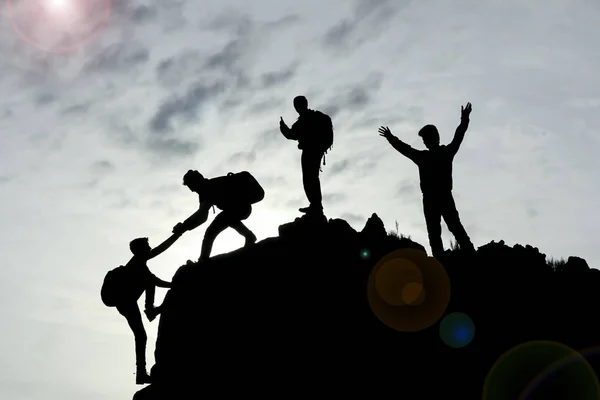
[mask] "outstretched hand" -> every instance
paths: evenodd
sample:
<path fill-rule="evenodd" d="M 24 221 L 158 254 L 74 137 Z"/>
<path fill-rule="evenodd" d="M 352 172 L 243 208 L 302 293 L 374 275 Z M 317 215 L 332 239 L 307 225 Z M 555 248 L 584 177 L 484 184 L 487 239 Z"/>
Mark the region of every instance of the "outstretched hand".
<path fill-rule="evenodd" d="M 470 102 L 469 101 L 465 107 L 461 106 L 461 118 L 468 118 L 472 110 L 472 107 Z"/>
<path fill-rule="evenodd" d="M 387 139 L 389 139 L 393 137 L 391 130 L 386 126 L 381 126 L 378 131 L 380 134 L 380 136 L 384 137 Z"/>

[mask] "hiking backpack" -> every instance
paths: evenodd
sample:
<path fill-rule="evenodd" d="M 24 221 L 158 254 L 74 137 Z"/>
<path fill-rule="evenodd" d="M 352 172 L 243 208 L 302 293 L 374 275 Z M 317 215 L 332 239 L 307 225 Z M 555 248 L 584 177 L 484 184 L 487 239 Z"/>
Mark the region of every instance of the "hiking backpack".
<path fill-rule="evenodd" d="M 104 279 L 100 292 L 102 301 L 106 307 L 113 307 L 118 304 L 124 292 L 124 284 L 127 277 L 127 270 L 122 265 L 107 272 Z"/>
<path fill-rule="evenodd" d="M 210 187 L 210 191 L 209 198 L 214 205 L 223 210 L 229 208 L 254 204 L 263 200 L 265 195 L 264 190 L 252 174 L 247 171 L 243 171 L 236 173 L 229 172 L 226 176 L 222 176 L 210 179 L 209 183 Z"/>
<path fill-rule="evenodd" d="M 321 148 L 325 154 L 331 149 L 333 145 L 334 137 L 333 126 L 331 118 L 326 114 L 320 111 L 313 112 L 319 127 L 318 132 L 318 137 L 317 141 L 319 144 L 320 150 Z"/>

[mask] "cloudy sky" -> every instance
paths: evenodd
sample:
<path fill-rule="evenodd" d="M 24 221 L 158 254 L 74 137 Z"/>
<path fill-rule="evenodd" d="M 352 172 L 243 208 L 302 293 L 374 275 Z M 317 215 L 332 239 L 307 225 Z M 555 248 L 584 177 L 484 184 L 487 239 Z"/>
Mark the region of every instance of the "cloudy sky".
<path fill-rule="evenodd" d="M 260 239 L 276 235 L 278 226 L 297 217 L 297 207 L 305 205 L 297 147 L 277 132 L 280 115 L 290 124 L 297 118 L 291 102 L 295 95 L 306 94 L 311 107 L 329 112 L 336 128 L 335 144 L 322 174 L 327 216 L 344 218 L 360 230 L 371 213 L 377 212 L 390 230 L 398 220 L 400 231 L 427 246 L 416 167 L 393 150 L 377 132 L 379 125 L 388 125 L 396 135 L 417 148 L 423 148 L 416 131 L 427 122 L 438 125 L 444 144 L 450 141 L 460 118 L 460 105 L 473 103 L 472 123 L 454 164 L 455 197 L 462 219 L 476 246 L 502 238 L 509 244 L 530 243 L 552 257 L 582 256 L 594 267 L 600 266 L 600 249 L 596 244 L 599 187 L 600 65 L 600 4 L 593 0 L 424 0 L 333 0 L 323 1 L 220 0 L 152 2 L 117 0 L 108 9 L 106 0 L 7 0 L 1 20 L 0 96 L 0 255 L 0 316 L 2 327 L 0 350 L 0 398 L 20 400 L 130 398 L 135 391 L 133 338 L 123 318 L 100 302 L 99 289 L 105 272 L 129 260 L 128 241 L 146 235 L 154 246 L 168 237 L 173 226 L 196 210 L 197 198 L 181 185 L 182 174 L 192 167 L 211 177 L 235 170 L 251 170 L 268 192 L 247 222 Z M 198 257 L 203 227 L 185 235 L 149 267 L 167 281 L 186 259 Z M 239 247 L 244 240 L 228 230 L 215 241 L 216 254 Z M 157 321 L 149 325 L 148 367 L 152 365 Z M 444 225 L 445 245 L 451 239 Z"/>

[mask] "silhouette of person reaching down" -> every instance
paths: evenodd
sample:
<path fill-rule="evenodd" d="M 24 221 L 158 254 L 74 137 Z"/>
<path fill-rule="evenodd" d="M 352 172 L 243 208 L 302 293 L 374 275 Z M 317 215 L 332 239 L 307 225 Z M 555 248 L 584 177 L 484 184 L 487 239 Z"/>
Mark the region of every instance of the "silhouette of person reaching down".
<path fill-rule="evenodd" d="M 453 140 L 447 145 L 440 145 L 440 138 L 437 128 L 433 125 L 426 125 L 418 133 L 428 150 L 418 150 L 405 143 L 393 135 L 389 128 L 383 126 L 379 128 L 380 136 L 384 136 L 396 150 L 414 162 L 419 167 L 420 185 L 423 197 L 423 207 L 430 244 L 433 256 L 438 257 L 444 253 L 441 235 L 441 218 L 443 217 L 450 231 L 455 237 L 460 248 L 469 251 L 474 251 L 474 247 L 460 220 L 452 193 L 453 184 L 452 177 L 452 162 L 463 140 L 469 124 L 469 117 L 472 110 L 471 104 L 467 103 L 466 107 L 461 107 L 461 121 L 456 130 Z"/>
<path fill-rule="evenodd" d="M 149 246 L 148 238 L 138 238 L 131 241 L 129 246 L 133 255 L 126 265 L 116 268 L 108 273 L 103 284 L 102 293 L 102 299 L 107 306 L 115 306 L 117 310 L 127 321 L 134 335 L 136 360 L 136 384 L 143 384 L 150 383 L 150 378 L 146 370 L 146 351 L 147 337 L 142 320 L 140 310 L 137 302 L 144 292 L 146 293 L 145 302 L 145 313 L 149 321 L 153 321 L 161 312 L 162 305 L 158 307 L 154 307 L 155 287 L 171 288 L 171 284 L 160 279 L 151 273 L 147 266 L 147 261 L 161 254 L 168 249 L 182 234 L 174 234 L 154 249 Z"/>
<path fill-rule="evenodd" d="M 298 210 L 304 213 L 309 213 L 323 214 L 321 185 L 319 177 L 321 158 L 325 162 L 324 158 L 325 154 L 331 147 L 333 143 L 333 125 L 330 117 L 326 114 L 316 110 L 312 110 L 308 108 L 308 100 L 303 96 L 296 96 L 293 101 L 294 107 L 299 115 L 297 121 L 293 124 L 291 128 L 287 126 L 282 117 L 280 117 L 280 131 L 286 139 L 291 140 L 298 141 L 298 148 L 302 150 L 301 159 L 301 164 L 304 190 L 309 203 L 309 207 L 303 207 Z"/>
<path fill-rule="evenodd" d="M 215 218 L 206 230 L 202 245 L 199 261 L 204 261 L 209 259 L 214 241 L 221 232 L 230 227 L 245 238 L 245 247 L 254 244 L 258 238 L 241 222 L 248 218 L 252 211 L 252 204 L 261 200 L 265 193 L 256 180 L 248 172 L 244 172 L 208 179 L 196 170 L 190 170 L 183 176 L 183 184 L 199 196 L 199 209 L 182 223 L 178 223 L 173 229 L 173 233 L 182 233 L 192 230 L 206 222 L 210 208 L 215 206 L 222 210 Z"/>

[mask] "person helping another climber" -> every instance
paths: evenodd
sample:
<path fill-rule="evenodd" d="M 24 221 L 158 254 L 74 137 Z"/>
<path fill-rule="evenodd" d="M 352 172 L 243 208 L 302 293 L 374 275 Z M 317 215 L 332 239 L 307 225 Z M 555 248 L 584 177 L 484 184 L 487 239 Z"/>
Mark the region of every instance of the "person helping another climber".
<path fill-rule="evenodd" d="M 173 229 L 173 233 L 182 233 L 192 230 L 206 222 L 210 208 L 215 206 L 222 210 L 215 218 L 206 230 L 202 245 L 199 261 L 204 261 L 209 259 L 214 241 L 219 234 L 228 227 L 232 228 L 245 238 L 245 247 L 255 243 L 258 238 L 246 227 L 242 221 L 247 219 L 252 211 L 252 204 L 262 201 L 265 194 L 263 188 L 249 172 L 243 171 L 209 179 L 205 178 L 201 173 L 195 170 L 190 170 L 183 176 L 183 184 L 199 196 L 199 209 L 182 223 L 178 223 Z"/>
<path fill-rule="evenodd" d="M 331 118 L 326 114 L 320 111 L 308 109 L 308 100 L 303 96 L 296 96 L 293 103 L 299 117 L 290 129 L 280 116 L 280 131 L 286 139 L 298 141 L 298 148 L 302 150 L 301 163 L 304 191 L 309 202 L 309 207 L 303 207 L 298 210 L 305 213 L 323 214 L 322 194 L 319 176 L 321 159 L 325 163 L 325 155 L 333 145 L 333 126 Z"/>
<path fill-rule="evenodd" d="M 437 128 L 433 125 L 426 125 L 418 133 L 428 150 L 417 150 L 394 136 L 389 128 L 383 126 L 379 128 L 380 136 L 384 137 L 399 152 L 414 162 L 419 167 L 420 185 L 423 197 L 423 207 L 430 244 L 433 256 L 438 258 L 444 253 L 441 235 L 441 218 L 443 217 L 449 229 L 456 239 L 460 248 L 468 252 L 475 252 L 473 244 L 461 222 L 452 193 L 453 184 L 452 175 L 452 163 L 468 129 L 472 107 L 469 102 L 465 107 L 461 107 L 461 121 L 456 129 L 454 137 L 449 145 L 440 145 L 440 137 Z"/>
<path fill-rule="evenodd" d="M 154 307 L 155 287 L 171 288 L 171 283 L 161 280 L 150 272 L 146 262 L 159 255 L 169 248 L 182 234 L 174 234 L 157 247 L 151 248 L 148 242 L 148 238 L 138 238 L 131 241 L 129 247 L 133 255 L 126 265 L 117 267 L 106 274 L 101 290 L 101 298 L 106 307 L 116 307 L 117 311 L 126 319 L 134 335 L 136 360 L 136 384 L 143 384 L 150 383 L 150 377 L 146 370 L 146 353 L 147 335 L 143 324 L 139 307 L 137 302 L 144 292 L 146 293 L 145 302 L 145 313 L 150 323 L 160 314 L 162 306 Z"/>

